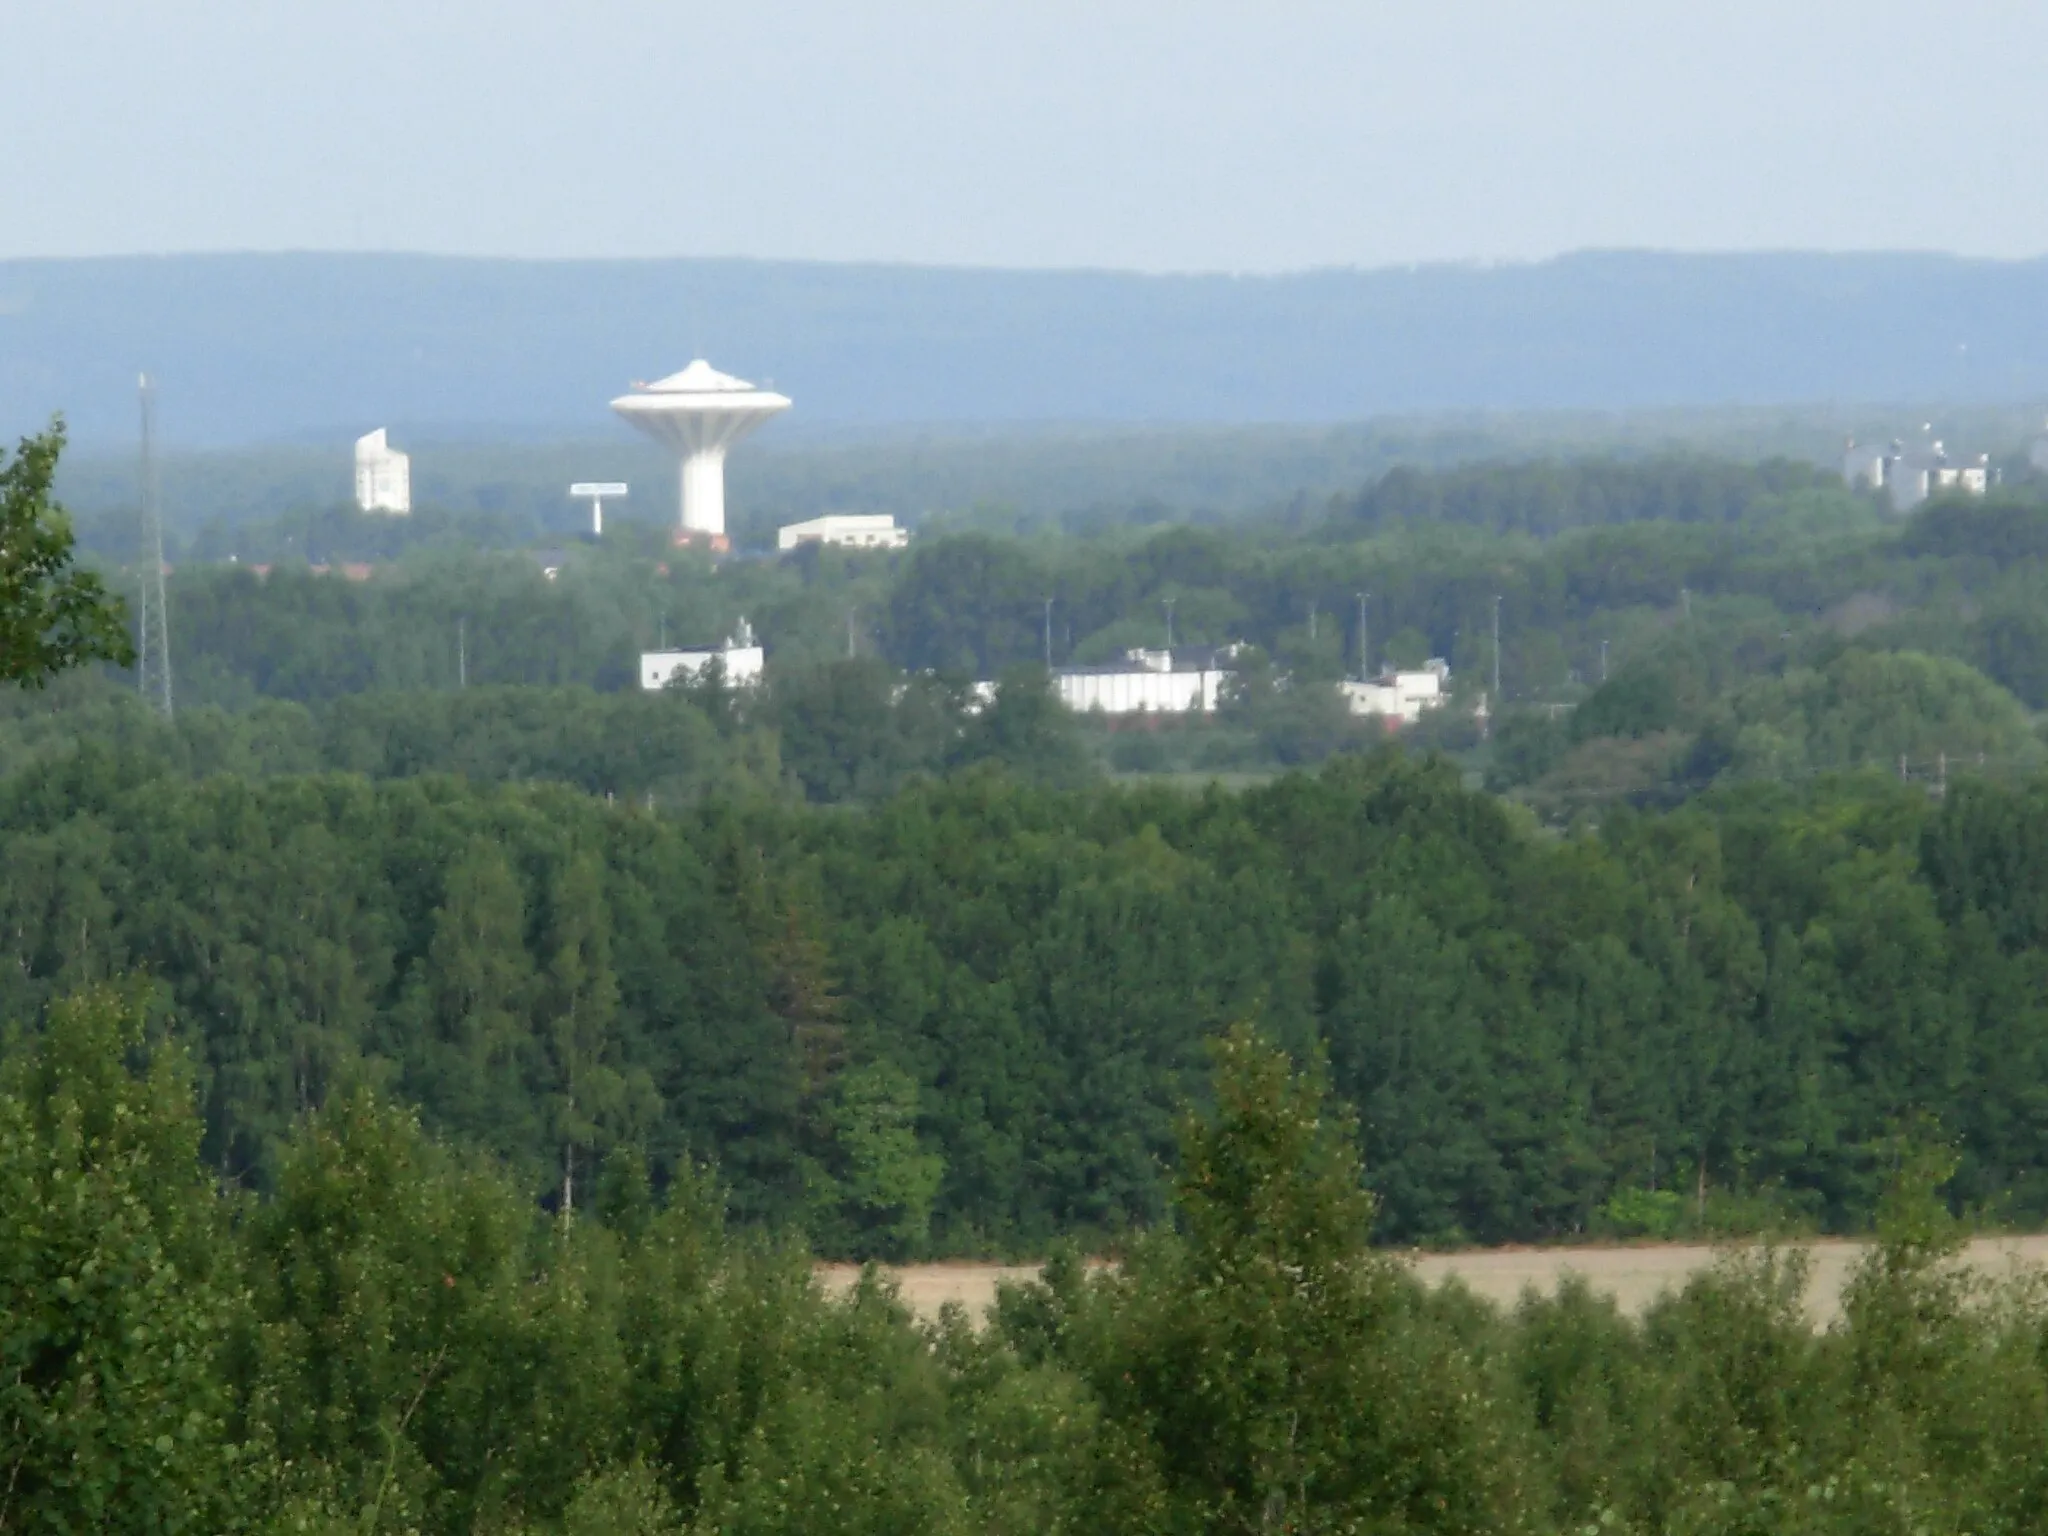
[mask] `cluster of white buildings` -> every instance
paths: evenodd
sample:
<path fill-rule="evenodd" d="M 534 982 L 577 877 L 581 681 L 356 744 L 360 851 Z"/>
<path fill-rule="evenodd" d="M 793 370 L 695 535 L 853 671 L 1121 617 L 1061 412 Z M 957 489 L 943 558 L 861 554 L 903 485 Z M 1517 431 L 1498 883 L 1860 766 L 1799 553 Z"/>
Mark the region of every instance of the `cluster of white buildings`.
<path fill-rule="evenodd" d="M 1242 645 L 1215 648 L 1129 649 L 1117 663 L 1061 667 L 1050 673 L 1054 694 L 1069 710 L 1111 718 L 1213 715 L 1225 701 Z M 1437 657 L 1418 670 L 1387 669 L 1373 679 L 1338 683 L 1339 692 L 1353 716 L 1376 716 L 1395 726 L 1411 724 L 1448 701 L 1448 663 Z M 721 663 L 726 681 L 737 688 L 758 685 L 765 667 L 765 650 L 743 618 L 731 636 L 716 646 L 643 652 L 640 657 L 641 687 L 656 692 L 678 679 L 689 681 L 701 677 L 714 661 Z M 983 705 L 994 698 L 994 684 L 976 683 L 973 696 Z"/>
<path fill-rule="evenodd" d="M 1413 725 L 1426 712 L 1440 707 L 1448 697 L 1449 665 L 1443 658 L 1430 658 L 1420 670 L 1384 669 L 1376 678 L 1343 681 L 1338 686 L 1353 716 L 1379 716 L 1387 721 Z"/>
<path fill-rule="evenodd" d="M 1220 648 L 1129 649 L 1119 661 L 1108 665 L 1062 667 L 1052 671 L 1052 685 L 1059 700 L 1075 712 L 1115 717 L 1214 714 L 1224 700 L 1242 647 L 1234 645 Z M 1437 657 L 1418 670 L 1387 669 L 1373 679 L 1344 681 L 1336 687 L 1354 716 L 1377 716 L 1392 724 L 1412 724 L 1448 700 L 1449 666 Z"/>
<path fill-rule="evenodd" d="M 730 450 L 768 420 L 791 406 L 790 398 L 720 371 L 699 357 L 682 370 L 633 389 L 610 403 L 614 412 L 674 453 L 678 467 L 678 522 L 672 539 L 676 545 L 699 545 L 721 552 L 729 548 L 725 516 L 724 463 Z M 355 496 L 361 511 L 405 515 L 411 512 L 409 455 L 390 447 L 387 429 L 378 428 L 355 443 Z M 835 514 L 781 527 L 776 546 L 786 552 L 809 543 L 856 550 L 899 549 L 907 545 L 909 534 L 888 514 Z M 619 482 L 580 482 L 570 487 L 570 495 L 591 501 L 593 535 L 603 535 L 602 501 L 627 496 L 629 487 Z"/>
<path fill-rule="evenodd" d="M 671 450 L 678 460 L 679 516 L 674 542 L 727 549 L 723 476 L 725 456 L 740 440 L 792 404 L 789 398 L 717 370 L 700 357 L 679 372 L 633 389 L 610 403 L 617 414 Z M 1131 649 L 1116 663 L 1054 669 L 1051 681 L 1058 699 L 1075 712 L 1115 717 L 1214 714 L 1223 703 L 1241 646 L 1219 648 Z M 645 651 L 640 658 L 640 686 L 651 691 L 703 675 L 716 661 L 732 686 L 753 687 L 763 675 L 766 654 L 744 618 L 730 637 L 714 647 Z M 1339 689 L 1352 714 L 1410 724 L 1445 701 L 1448 666 L 1439 658 L 1418 671 L 1387 670 L 1375 678 L 1344 682 Z M 355 445 L 355 500 L 362 511 L 406 516 L 411 510 L 409 455 L 392 448 L 382 427 L 359 438 Z M 809 544 L 854 550 L 891 550 L 906 547 L 910 535 L 887 514 L 834 514 L 780 527 L 776 547 L 785 553 Z M 602 499 L 627 495 L 622 483 L 577 483 L 570 493 L 592 501 L 592 534 L 602 534 Z M 1914 472 L 1895 454 L 1861 471 L 1875 483 L 1892 483 Z"/>
<path fill-rule="evenodd" d="M 1845 446 L 1842 468 L 1843 478 L 1852 487 L 1885 490 L 1895 512 L 1905 513 L 1937 493 L 1984 495 L 1992 479 L 1988 454 L 1966 459 L 1952 459 L 1941 440 L 1932 440 L 1920 448 L 1909 448 L 1897 438 L 1886 444 L 1859 443 L 1852 437 Z"/>

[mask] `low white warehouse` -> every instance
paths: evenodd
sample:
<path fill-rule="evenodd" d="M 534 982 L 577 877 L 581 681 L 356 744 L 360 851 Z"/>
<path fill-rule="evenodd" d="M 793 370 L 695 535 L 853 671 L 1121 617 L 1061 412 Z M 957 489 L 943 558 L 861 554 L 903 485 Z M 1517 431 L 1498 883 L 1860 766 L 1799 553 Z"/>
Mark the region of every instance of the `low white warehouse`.
<path fill-rule="evenodd" d="M 892 514 L 838 514 L 783 526 L 778 531 L 778 550 L 786 552 L 808 542 L 857 549 L 890 549 L 906 547 L 909 536 L 908 530 L 896 526 Z"/>
<path fill-rule="evenodd" d="M 764 671 L 765 653 L 746 621 L 741 619 L 734 634 L 721 645 L 713 648 L 642 652 L 640 658 L 641 687 L 648 691 L 659 691 L 678 678 L 694 681 L 716 660 L 722 663 L 726 682 L 733 686 L 753 686 L 759 682 Z"/>
<path fill-rule="evenodd" d="M 1051 676 L 1060 701 L 1078 712 L 1098 711 L 1106 715 L 1214 713 L 1219 706 L 1235 648 L 1219 650 L 1132 650 L 1116 665 L 1057 668 Z"/>

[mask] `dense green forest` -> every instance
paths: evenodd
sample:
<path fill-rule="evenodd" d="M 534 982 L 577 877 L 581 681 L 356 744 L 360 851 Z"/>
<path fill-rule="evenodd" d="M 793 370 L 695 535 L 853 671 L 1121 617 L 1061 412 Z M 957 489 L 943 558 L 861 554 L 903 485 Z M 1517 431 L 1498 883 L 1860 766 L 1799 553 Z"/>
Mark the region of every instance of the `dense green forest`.
<path fill-rule="evenodd" d="M 2030 712 L 2048 704 L 2048 493 L 2018 471 L 1991 499 L 1935 502 L 1903 520 L 1806 465 L 1657 456 L 1633 460 L 1544 460 L 1396 472 L 1298 515 L 1231 527 L 1108 525 L 1087 537 L 935 532 L 898 557 L 820 551 L 713 563 L 628 528 L 604 544 L 480 554 L 462 520 L 424 512 L 406 523 L 339 512 L 291 525 L 325 557 L 371 565 L 366 581 L 289 560 L 182 565 L 169 584 L 180 705 L 226 709 L 212 736 L 329 733 L 343 701 L 378 696 L 370 712 L 474 722 L 469 738 L 414 762 L 494 777 L 564 776 L 588 789 L 645 794 L 653 773 L 588 722 L 627 704 L 597 705 L 578 693 L 432 706 L 469 687 L 629 691 L 640 649 L 716 642 L 746 617 L 769 646 L 772 702 L 710 712 L 725 754 L 823 799 L 862 798 L 953 762 L 968 713 L 964 684 L 1025 666 L 1099 662 L 1173 634 L 1181 644 L 1247 643 L 1241 688 L 1220 719 L 1116 734 L 1083 722 L 1086 753 L 1111 772 L 1263 772 L 1373 745 L 1375 730 L 1345 718 L 1326 682 L 1370 664 L 1449 660 L 1455 707 L 1424 723 L 1419 742 L 1453 752 L 1468 773 L 1558 821 L 1612 800 L 1670 804 L 1713 783 L 1881 766 L 1914 779 L 2029 772 L 2038 754 Z M 0 756 L 110 725 L 113 691 L 81 684 L 0 726 Z M 540 755 L 577 771 L 522 765 L 495 738 L 532 742 L 554 710 L 564 739 Z M 918 702 L 938 709 L 898 708 L 895 674 L 932 675 Z M 329 750 L 316 765 L 378 771 L 359 751 Z M 675 777 L 694 786 L 716 776 L 694 748 Z M 1492 720 L 1484 732 L 1472 713 L 1483 694 Z M 304 705 L 311 723 L 270 705 Z"/>
<path fill-rule="evenodd" d="M 418 1105 L 432 1130 L 490 1150 L 550 1202 L 619 1147 L 716 1164 L 743 1219 L 801 1224 L 833 1254 L 1032 1253 L 1062 1234 L 1114 1235 L 1158 1219 L 1173 1107 L 1195 1091 L 1203 1039 L 1246 1019 L 1295 1050 L 1326 1050 L 1336 1090 L 1358 1108 L 1381 1237 L 1396 1242 L 1504 1241 L 1771 1222 L 1860 1231 L 1872 1222 L 1892 1136 L 1922 1115 L 1956 1139 L 1956 1199 L 1996 1221 L 2048 1216 L 2048 1019 L 2042 1013 L 2048 785 L 1958 781 L 1943 801 L 1882 775 L 1722 789 L 1669 814 L 1609 813 L 1596 831 L 1546 837 L 1447 767 L 1390 751 L 1242 792 L 1030 786 L 995 764 L 909 786 L 853 815 L 757 794 L 658 813 L 551 785 L 480 786 L 436 774 L 374 782 L 347 775 L 185 778 L 144 753 L 91 748 L 17 773 L 0 792 L 0 1015 L 26 1020 L 84 981 L 136 973 L 190 1038 L 201 1077 L 208 1166 L 268 1189 L 294 1118 L 353 1084 L 375 1085 Z"/>
<path fill-rule="evenodd" d="M 1130 1241 L 1114 1269 L 1088 1270 L 1068 1251 L 976 1328 L 958 1314 L 917 1326 L 871 1275 L 843 1302 L 820 1296 L 801 1248 L 730 1230 L 711 1177 L 680 1165 L 657 1195 L 637 1159 L 613 1163 L 574 1216 L 539 1217 L 516 1184 L 423 1136 L 411 1118 L 358 1088 L 297 1119 L 278 1149 L 273 1192 L 260 1202 L 234 1192 L 207 1161 L 187 1060 L 132 992 L 96 987 L 66 1001 L 0 1068 L 0 1529 L 30 1532 L 560 1532 L 567 1536 L 727 1533 L 1387 1532 L 1486 1533 L 2024 1533 L 2041 1527 L 2048 1403 L 2040 1343 L 2048 1312 L 2037 1284 L 1979 1279 L 1946 1263 L 1956 1230 L 1935 1195 L 1949 1164 L 1937 1147 L 1902 1137 L 1883 1199 L 1883 1237 L 1846 1288 L 1840 1322 L 1818 1334 L 1802 1304 L 1803 1263 L 1795 1251 L 1732 1255 L 1633 1322 L 1577 1283 L 1502 1315 L 1454 1288 L 1434 1292 L 1361 1242 L 1374 1216 L 1344 1112 L 1246 1028 L 1213 1046 L 1212 1110 L 1179 1120 L 1174 1220 Z"/>
<path fill-rule="evenodd" d="M 0 1015 L 28 1019 L 81 982 L 133 972 L 188 1034 L 199 1070 L 209 1166 L 266 1190 L 295 1117 L 360 1084 L 417 1104 L 430 1131 L 489 1151 L 537 1198 L 563 1203 L 616 1152 L 715 1165 L 743 1221 L 799 1225 L 834 1255 L 1034 1253 L 1062 1234 L 1106 1241 L 1159 1219 L 1173 1105 L 1196 1092 L 1201 1041 L 1244 1019 L 1295 1051 L 1326 1050 L 1336 1091 L 1357 1107 L 1384 1240 L 1454 1243 L 1787 1224 L 1856 1232 L 1873 1222 L 1889 1136 L 1924 1115 L 1957 1140 L 1955 1199 L 1987 1220 L 2041 1221 L 2044 1061 L 2032 993 L 2048 940 L 2028 916 L 2044 759 L 2030 709 L 2048 701 L 2048 636 L 2033 598 L 2048 573 L 2048 502 L 2023 478 L 1986 502 L 1937 502 L 1902 523 L 1804 466 L 1656 458 L 1395 472 L 1291 531 L 1129 530 L 1083 539 L 946 535 L 892 558 L 830 552 L 725 563 L 622 544 L 573 547 L 552 579 L 531 557 L 417 550 L 360 582 L 288 568 L 187 567 L 171 583 L 181 709 L 160 720 L 112 675 L 77 673 L 0 709 L 0 858 L 6 868 Z M 1033 666 L 1159 641 L 1169 599 L 1180 639 L 1250 641 L 1243 683 L 1218 719 L 1114 732 L 1054 708 Z M 1454 702 L 1391 748 L 1318 685 L 1353 666 L 1361 644 L 1374 659 L 1453 658 Z M 632 688 L 640 645 L 725 634 L 745 615 L 771 644 L 765 687 Z M 1483 735 L 1471 707 L 1489 687 L 1497 600 L 1503 694 Z M 991 708 L 965 684 L 1001 676 Z"/>
<path fill-rule="evenodd" d="M 573 549 L 551 579 L 532 557 L 412 547 L 364 582 L 288 568 L 186 567 L 171 582 L 182 708 L 161 719 L 122 682 L 120 625 L 44 506 L 50 455 L 13 463 L 0 556 L 21 633 L 62 643 L 8 651 L 0 718 L 0 1223 L 0 1530 L 705 1532 L 2032 1532 L 2044 1521 L 2048 1305 L 2036 1280 L 1982 1280 L 1945 1262 L 1965 1229 L 2048 1220 L 2048 782 L 2032 711 L 2048 701 L 2036 591 L 2048 573 L 2048 505 L 2030 483 L 1898 521 L 1797 465 L 1552 463 L 1397 476 L 1264 532 L 1121 528 L 1088 538 L 932 537 L 902 557 L 709 562 L 622 543 Z M 1576 1285 L 1507 1313 L 1419 1283 L 1390 1249 L 1410 1244 L 1875 1231 L 1836 1325 L 1815 1331 L 1796 1250 L 1731 1256 L 1635 1321 Z M 1156 641 L 1168 599 L 1182 639 L 1249 641 L 1243 682 L 1217 720 L 1113 732 L 1057 708 L 1039 666 Z M 915 1324 L 873 1275 L 843 1302 L 815 1288 L 812 1256 L 1054 1255 L 1041 1283 L 1006 1291 L 992 1319 Z M 1393 743 L 1320 691 L 1358 655 L 1455 658 L 1453 705 Z M 748 616 L 775 652 L 762 688 L 633 689 L 632 653 L 659 636 L 711 640 Z"/>

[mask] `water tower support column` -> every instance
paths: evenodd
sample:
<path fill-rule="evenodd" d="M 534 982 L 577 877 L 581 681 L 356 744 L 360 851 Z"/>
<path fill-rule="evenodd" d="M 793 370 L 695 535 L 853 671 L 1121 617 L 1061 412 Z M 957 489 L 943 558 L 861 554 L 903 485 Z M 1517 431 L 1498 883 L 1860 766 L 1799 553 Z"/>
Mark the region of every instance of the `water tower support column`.
<path fill-rule="evenodd" d="M 698 533 L 721 535 L 725 532 L 724 476 L 725 447 L 721 445 L 703 447 L 683 459 L 680 471 L 680 522 L 683 529 Z"/>

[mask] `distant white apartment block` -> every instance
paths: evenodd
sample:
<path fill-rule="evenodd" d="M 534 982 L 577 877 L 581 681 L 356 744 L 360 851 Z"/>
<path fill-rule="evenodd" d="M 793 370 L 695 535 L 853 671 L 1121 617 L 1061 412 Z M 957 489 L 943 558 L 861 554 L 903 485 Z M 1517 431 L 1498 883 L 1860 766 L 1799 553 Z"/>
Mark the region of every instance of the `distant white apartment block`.
<path fill-rule="evenodd" d="M 1432 658 L 1419 670 L 1385 670 L 1376 677 L 1363 680 L 1346 680 L 1338 685 L 1352 715 L 1377 717 L 1406 724 L 1416 723 L 1423 713 L 1444 704 L 1450 667 L 1443 658 Z"/>
<path fill-rule="evenodd" d="M 380 428 L 358 439 L 355 444 L 355 501 L 361 511 L 406 515 L 411 512 L 409 455 L 389 447 L 386 429 Z"/>
<path fill-rule="evenodd" d="M 1953 458 L 1939 439 L 1911 449 L 1896 439 L 1886 445 L 1860 444 L 1852 437 L 1845 446 L 1841 473 L 1851 488 L 1884 489 L 1895 512 L 1906 513 L 1933 495 L 1948 493 L 1984 495 L 1992 479 L 1988 454 L 1966 459 Z"/>
<path fill-rule="evenodd" d="M 778 531 L 778 550 L 787 552 L 807 543 L 858 549 L 892 549 L 906 547 L 909 537 L 908 530 L 896 526 L 892 514 L 836 514 L 781 527 Z"/>
<path fill-rule="evenodd" d="M 751 687 L 761 682 L 766 654 L 743 617 L 732 635 L 720 645 L 708 648 L 652 651 L 640 653 L 641 687 L 648 691 L 659 691 L 678 678 L 694 682 L 716 661 L 721 663 L 726 684 L 737 687 Z"/>

